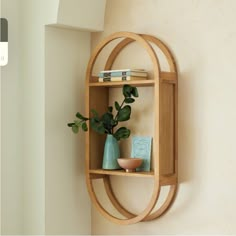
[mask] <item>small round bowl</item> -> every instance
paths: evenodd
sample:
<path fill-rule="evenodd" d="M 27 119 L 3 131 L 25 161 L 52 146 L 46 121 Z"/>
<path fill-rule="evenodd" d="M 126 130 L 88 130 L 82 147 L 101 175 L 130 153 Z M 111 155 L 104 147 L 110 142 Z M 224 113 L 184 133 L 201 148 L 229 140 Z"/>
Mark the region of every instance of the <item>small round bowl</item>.
<path fill-rule="evenodd" d="M 118 158 L 117 160 L 120 167 L 124 169 L 125 169 L 126 172 L 135 172 L 138 167 L 142 165 L 143 159 L 141 158 Z"/>

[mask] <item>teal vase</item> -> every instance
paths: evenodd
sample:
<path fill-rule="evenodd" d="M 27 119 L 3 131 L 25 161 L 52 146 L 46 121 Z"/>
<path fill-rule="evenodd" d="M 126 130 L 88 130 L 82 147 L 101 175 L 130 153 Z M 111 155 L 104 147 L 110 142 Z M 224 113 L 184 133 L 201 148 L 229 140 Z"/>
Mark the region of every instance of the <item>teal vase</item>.
<path fill-rule="evenodd" d="M 102 168 L 105 169 L 112 170 L 116 169 L 120 169 L 120 167 L 118 164 L 117 159 L 120 158 L 120 152 L 118 142 L 114 136 L 110 134 L 108 134 L 105 142 L 103 159 L 103 163 Z"/>

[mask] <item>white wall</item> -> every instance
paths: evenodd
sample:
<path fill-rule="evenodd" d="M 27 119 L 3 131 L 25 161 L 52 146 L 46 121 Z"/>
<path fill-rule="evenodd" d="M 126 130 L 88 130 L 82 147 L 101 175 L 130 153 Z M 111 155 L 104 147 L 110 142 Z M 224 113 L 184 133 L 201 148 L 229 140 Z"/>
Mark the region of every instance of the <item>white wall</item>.
<path fill-rule="evenodd" d="M 66 124 L 74 120 L 76 111 L 84 111 L 84 94 L 85 72 L 90 53 L 90 33 L 50 27 L 46 27 L 45 44 L 45 129 L 45 195 L 45 207 L 46 211 L 45 220 L 46 222 L 45 231 L 47 235 L 81 235 L 90 234 L 91 225 L 90 224 L 91 220 L 90 201 L 87 193 L 84 175 L 85 154 L 84 151 L 85 145 L 83 132 L 76 136 Z"/>
<path fill-rule="evenodd" d="M 0 16 L 8 19 L 9 29 L 9 61 L 8 65 L 4 67 L 0 67 L 1 79 L 0 78 L 1 88 L 1 234 L 23 234 L 23 174 L 22 170 L 23 166 L 22 141 L 23 128 L 22 127 L 22 113 L 21 88 L 22 82 L 19 75 L 19 67 L 20 63 L 19 54 L 19 41 L 20 37 L 19 26 L 19 0 L 0 0 L 1 12 Z"/>
<path fill-rule="evenodd" d="M 235 203 L 236 193 L 235 185 L 236 175 L 234 169 L 236 162 L 235 140 L 234 136 L 236 128 L 235 92 L 236 82 L 235 62 L 236 58 L 236 31 L 235 22 L 236 0 L 180 0 L 176 1 L 170 0 L 108 0 L 105 19 L 105 29 L 103 33 L 92 33 L 93 47 L 104 37 L 116 31 L 130 31 L 155 35 L 167 43 L 175 55 L 179 70 L 179 175 L 180 181 L 179 192 L 172 208 L 161 218 L 147 223 L 143 223 L 127 226 L 117 226 L 105 219 L 94 209 L 92 213 L 92 234 L 117 234 L 131 235 L 162 234 L 236 234 L 235 220 L 236 216 L 236 207 Z M 129 202 L 132 209 L 140 208 L 145 200 L 146 194 L 143 194 L 143 190 L 150 190 L 150 185 L 143 180 L 117 180 L 113 182 L 117 193 L 123 202 Z M 147 61 L 140 57 L 139 63 L 144 63 L 143 67 L 148 66 Z M 103 202 L 106 197 L 98 190 Z M 123 57 L 123 64 L 130 62 Z M 126 190 L 124 186 L 129 186 Z"/>
<path fill-rule="evenodd" d="M 45 111 L 45 104 L 50 105 L 50 96 L 54 96 L 51 91 L 49 97 L 46 98 L 46 93 L 45 89 L 49 89 L 46 84 L 45 77 L 48 73 L 45 67 L 50 68 L 50 65 L 53 61 L 48 60 L 45 53 L 51 44 L 46 45 L 47 36 L 45 34 L 45 25 L 49 23 L 55 23 L 49 20 L 54 20 L 55 14 L 55 8 L 58 2 L 54 1 L 49 5 L 53 8 L 49 8 L 47 1 L 28 0 L 24 0 L 21 6 L 22 20 L 23 25 L 21 55 L 24 61 L 22 68 L 22 78 L 24 82 L 24 112 L 25 116 L 24 123 L 24 189 L 25 193 L 24 202 L 24 232 L 28 234 L 41 234 L 53 232 L 63 232 L 67 235 L 66 230 L 70 230 L 75 233 L 79 226 L 81 230 L 86 231 L 88 223 L 83 225 L 73 223 L 79 216 L 74 212 L 78 209 L 74 207 L 67 210 L 67 214 L 71 214 L 72 220 L 69 226 L 60 222 L 60 227 L 55 228 L 55 224 L 62 219 L 54 210 L 52 203 L 55 202 L 49 195 L 55 196 L 53 191 L 49 191 L 51 186 L 47 181 L 51 183 L 50 172 L 55 177 L 54 166 L 47 166 L 50 157 L 56 156 L 52 152 L 48 153 L 49 150 L 57 151 L 53 149 L 46 149 L 46 144 L 49 147 L 54 145 L 54 140 L 46 138 L 45 118 L 50 114 Z M 75 57 L 73 62 L 74 64 L 64 70 L 63 66 L 60 67 L 61 74 L 69 74 L 68 70 L 76 63 L 82 63 L 82 68 L 85 62 L 81 59 L 77 62 Z M 66 201 L 71 202 L 69 198 L 73 198 L 75 193 L 72 187 L 67 191 L 68 195 L 64 195 Z M 68 182 L 72 181 L 77 182 L 78 178 L 75 174 L 77 170 L 70 175 Z M 65 47 L 71 43 L 65 37 L 62 46 Z M 77 49 L 74 38 L 74 43 L 68 50 Z M 70 58 L 64 58 L 67 64 L 70 63 Z M 53 115 L 55 107 L 50 107 Z M 64 218 L 69 220 L 68 215 L 63 215 Z M 66 169 L 64 173 L 69 173 L 70 169 Z M 61 177 L 61 173 L 56 173 L 59 175 L 57 182 Z M 63 107 L 57 107 L 63 112 Z M 86 43 L 84 50 L 88 49 Z M 48 203 L 44 198 L 50 199 Z M 63 47 L 55 51 L 63 50 Z M 66 168 L 71 166 L 62 165 Z M 50 216 L 55 217 L 53 221 Z M 64 188 L 61 193 L 67 190 Z M 70 73 L 75 73 L 75 69 Z M 50 129 L 47 134 L 51 133 Z M 78 38 L 78 44 L 80 43 Z M 45 159 L 49 156 L 49 159 Z"/>
<path fill-rule="evenodd" d="M 54 130 L 48 130 L 51 126 L 51 120 L 46 125 L 45 120 L 50 115 L 56 113 L 56 109 L 63 109 L 58 102 L 58 107 L 53 106 L 53 100 L 54 96 L 52 92 L 46 93 L 45 89 L 51 89 L 51 80 L 45 83 L 45 77 L 49 74 L 56 75 L 50 68 L 58 62 L 63 64 L 60 67 L 60 75 L 72 76 L 70 82 L 77 84 L 74 74 L 76 69 L 74 64 L 78 65 L 78 75 L 81 76 L 85 66 L 89 52 L 90 37 L 76 37 L 67 31 L 68 38 L 62 34 L 57 34 L 49 38 L 49 44 L 45 44 L 49 35 L 45 35 L 45 24 L 54 24 L 58 22 L 60 12 L 60 24 L 72 27 L 83 28 L 82 23 L 75 20 L 78 13 L 74 10 L 80 7 L 76 2 L 71 0 L 63 3 L 53 0 L 48 6 L 48 0 L 39 1 L 37 0 L 24 0 L 21 5 L 22 21 L 23 28 L 21 54 L 24 60 L 24 64 L 22 67 L 22 77 L 24 81 L 24 114 L 26 114 L 24 122 L 24 163 L 25 209 L 24 207 L 25 232 L 29 234 L 57 233 L 62 232 L 66 235 L 68 230 L 73 233 L 84 232 L 89 232 L 90 226 L 90 222 L 84 223 L 88 218 L 89 206 L 87 202 L 79 213 L 79 205 L 70 208 L 66 208 L 66 202 L 71 202 L 71 198 L 78 196 L 79 187 L 81 187 L 82 182 L 78 183 L 76 190 L 72 186 L 68 189 L 66 185 L 60 189 L 60 193 L 66 198 L 63 203 L 59 201 L 55 205 L 51 205 L 56 202 L 51 196 L 55 196 L 55 192 L 51 191 L 52 188 L 47 181 L 57 184 L 61 176 L 62 172 L 55 172 L 55 166 L 51 164 L 52 159 L 57 151 L 52 146 L 56 145 L 61 146 L 53 140 L 54 135 L 45 137 Z M 84 178 L 82 174 L 78 179 L 77 169 L 71 169 L 71 165 L 77 160 L 75 151 L 70 158 L 74 162 L 69 165 L 65 165 L 61 163 L 67 177 L 68 185 L 73 183 L 76 188 L 76 182 Z M 60 58 L 48 53 L 54 61 L 47 59 L 45 52 L 49 51 L 51 46 L 57 53 L 67 51 L 68 58 Z M 65 127 L 66 122 L 62 122 L 60 132 L 62 140 L 68 131 Z M 56 206 L 57 209 L 67 209 L 68 215 L 59 215 L 54 211 Z M 83 222 L 75 222 L 82 213 L 85 215 Z M 93 16 L 97 20 L 96 24 L 102 25 L 103 18 L 97 18 Z M 76 100 L 76 90 L 70 101 Z M 46 103 L 49 107 L 50 113 L 45 111 Z M 60 158 L 65 158 L 67 147 Z M 72 53 L 78 51 L 77 57 L 73 57 Z M 66 220 L 70 220 L 70 224 L 62 224 Z M 95 28 L 94 21 L 89 27 Z M 58 83 L 59 88 L 67 88 Z M 97 15 L 103 15 L 103 12 L 98 11 Z M 63 20 L 68 18 L 72 17 L 69 22 Z M 56 122 L 60 122 L 59 118 L 55 117 Z M 83 192 L 80 197 L 86 198 Z M 78 147 L 76 143 L 71 148 Z M 60 90 L 59 94 L 66 92 Z M 70 145 L 69 138 L 66 143 Z M 85 15 L 89 19 L 91 15 Z M 56 40 L 56 36 L 62 38 Z M 74 204 L 78 203 L 74 198 Z M 106 2 L 102 0 L 103 6 Z M 54 179 L 57 173 L 57 180 Z M 51 77 L 50 75 L 50 79 L 58 79 Z M 49 96 L 53 96 L 51 101 Z M 44 202 L 47 197 L 48 202 Z M 46 65 L 49 72 L 45 69 Z M 70 176 L 67 176 L 71 170 Z M 54 14 L 56 9 L 57 15 Z M 56 194 L 58 189 L 55 188 Z M 79 52 L 83 49 L 83 53 Z M 60 227 L 56 225 L 60 223 Z M 72 39 L 73 43 L 70 45 Z M 54 41 L 55 45 L 51 42 Z M 47 145 L 48 149 L 44 146 Z"/>
<path fill-rule="evenodd" d="M 54 4 L 46 5 L 47 1 L 27 0 L 23 0 L 20 5 L 21 19 L 21 57 L 22 61 L 21 68 L 21 78 L 23 85 L 23 96 L 24 130 L 24 145 L 23 143 L 24 152 L 24 232 L 28 234 L 44 234 L 45 230 L 45 60 L 45 30 L 44 26 L 49 19 L 54 18 L 55 14 Z M 54 7 L 51 10 L 48 6 Z"/>
<path fill-rule="evenodd" d="M 79 153 L 77 139 L 65 125 L 70 120 L 68 115 L 77 112 L 77 105 L 82 102 L 77 102 L 79 85 L 84 78 L 82 78 L 88 58 L 90 41 L 89 33 L 82 33 L 71 31 L 54 31 L 45 36 L 45 24 L 57 24 L 60 0 L 1 0 L 5 5 L 2 11 L 9 19 L 10 32 L 9 43 L 10 52 L 9 65 L 1 70 L 1 89 L 2 157 L 2 209 L 1 214 L 2 230 L 3 234 L 41 234 L 53 232 L 74 233 L 90 233 L 90 206 L 84 184 L 82 157 L 77 159 L 78 154 L 83 155 L 83 150 Z M 71 87 L 75 89 L 73 93 L 67 91 L 69 95 L 74 95 L 66 102 L 71 102 L 63 118 L 55 121 L 63 125 L 60 130 L 62 138 L 67 145 L 58 165 L 64 168 L 60 173 L 55 167 L 53 158 L 58 151 L 53 148 L 56 144 L 54 138 L 54 127 L 50 128 L 51 123 L 55 124 L 49 116 L 65 110 L 59 105 L 54 107 L 53 93 L 46 94 L 46 90 L 51 88 L 51 83 L 55 78 L 51 77 L 46 85 L 45 80 L 46 75 L 55 75 L 49 64 L 53 66 L 58 62 L 65 64 L 60 67 L 60 75 L 71 76 L 68 81 Z M 77 2 L 70 0 L 60 7 L 60 24 L 70 26 L 74 21 L 64 22 L 68 18 L 67 13 L 71 16 L 78 13 L 74 9 L 79 7 Z M 99 30 L 97 26 L 102 27 L 105 1 L 100 0 L 101 7 L 93 17 L 93 21 L 89 21 L 90 15 L 86 15 L 90 24 L 87 30 Z M 72 58 L 55 58 L 51 51 L 62 52 L 66 49 L 66 54 Z M 49 57 L 57 60 L 51 61 L 45 58 L 45 42 L 49 38 L 47 48 Z M 65 87 L 57 84 L 60 91 L 66 96 Z M 60 179 L 66 181 L 63 186 L 56 187 Z M 78 21 L 76 21 L 76 28 L 84 28 Z M 62 213 L 57 216 L 56 207 Z M 51 188 L 50 183 L 55 183 L 55 188 Z M 49 125 L 49 131 L 45 129 L 45 125 Z M 45 118 L 50 121 L 45 124 Z M 46 63 L 49 70 L 45 70 Z M 45 109 L 51 111 L 46 114 Z M 54 202 L 54 197 L 59 200 Z M 66 207 L 69 202 L 70 208 Z M 78 142 L 82 141 L 81 136 Z M 69 135 L 68 139 L 63 139 Z M 46 140 L 46 131 L 48 136 Z M 70 154 L 66 153 L 71 150 Z M 75 27 L 74 23 L 71 27 Z"/>
<path fill-rule="evenodd" d="M 60 0 L 60 1 L 57 18 L 57 25 L 58 25 L 76 28 L 81 30 L 90 31 L 99 31 L 103 30 L 104 24 L 104 16 L 105 12 L 106 0 Z"/>

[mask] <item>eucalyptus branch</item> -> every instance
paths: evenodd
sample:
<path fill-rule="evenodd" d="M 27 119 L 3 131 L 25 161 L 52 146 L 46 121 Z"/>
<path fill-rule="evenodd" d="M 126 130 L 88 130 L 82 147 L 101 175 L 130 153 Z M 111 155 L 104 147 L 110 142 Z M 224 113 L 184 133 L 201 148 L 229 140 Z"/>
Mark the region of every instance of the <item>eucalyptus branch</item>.
<path fill-rule="evenodd" d="M 89 122 L 92 129 L 96 132 L 100 134 L 111 134 L 118 140 L 128 138 L 130 134 L 130 130 L 125 127 L 120 127 L 114 134 L 114 129 L 118 124 L 120 122 L 126 121 L 130 119 L 131 111 L 131 106 L 126 104 L 132 104 L 136 100 L 132 97 L 138 97 L 138 92 L 137 88 L 129 85 L 123 85 L 123 93 L 124 99 L 120 105 L 116 100 L 114 104 L 117 112 L 114 118 L 112 111 L 113 111 L 113 107 L 109 106 L 107 111 L 100 118 L 97 111 L 93 109 L 91 110 L 92 116 L 90 117 L 84 117 L 81 113 L 77 112 L 75 116 L 79 119 L 74 121 L 74 123 L 68 123 L 68 126 L 71 127 L 74 133 L 78 133 L 81 126 L 84 132 L 88 130 L 87 121 Z"/>

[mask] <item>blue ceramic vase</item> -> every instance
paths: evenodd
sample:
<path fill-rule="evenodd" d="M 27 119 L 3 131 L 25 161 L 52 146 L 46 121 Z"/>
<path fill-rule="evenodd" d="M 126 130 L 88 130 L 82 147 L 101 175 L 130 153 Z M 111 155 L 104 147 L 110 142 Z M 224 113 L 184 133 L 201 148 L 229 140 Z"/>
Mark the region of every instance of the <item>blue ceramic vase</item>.
<path fill-rule="evenodd" d="M 105 169 L 112 170 L 116 169 L 120 169 L 120 167 L 118 164 L 117 159 L 120 158 L 120 152 L 118 142 L 114 136 L 110 134 L 108 134 L 105 142 L 103 160 L 103 164 L 102 168 Z"/>

